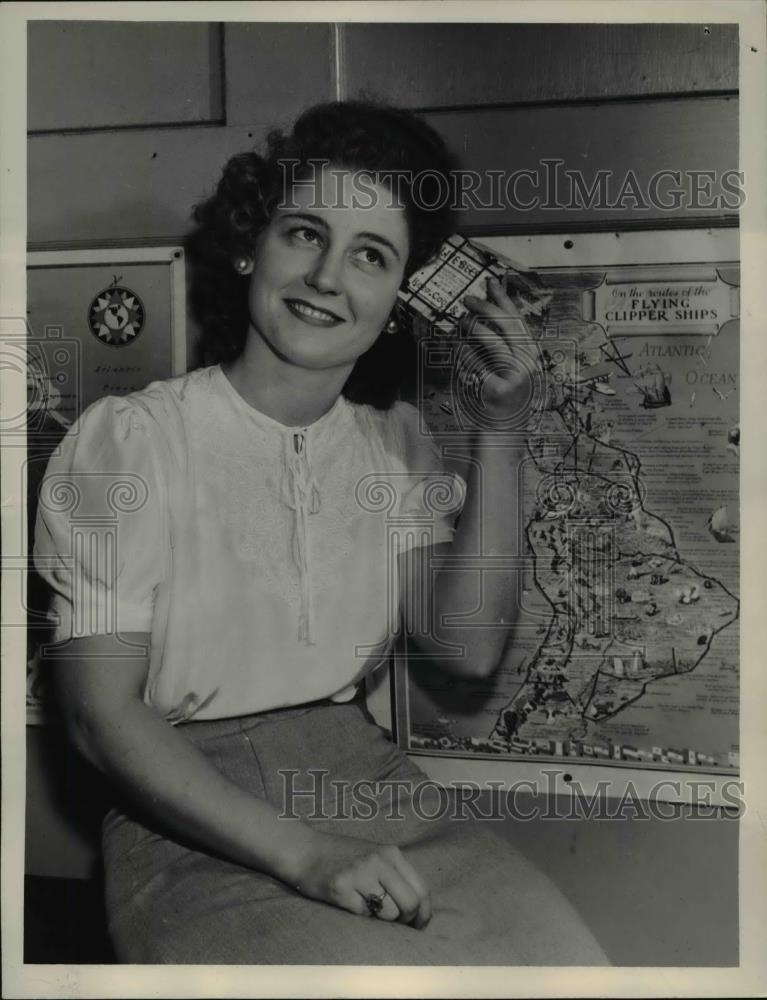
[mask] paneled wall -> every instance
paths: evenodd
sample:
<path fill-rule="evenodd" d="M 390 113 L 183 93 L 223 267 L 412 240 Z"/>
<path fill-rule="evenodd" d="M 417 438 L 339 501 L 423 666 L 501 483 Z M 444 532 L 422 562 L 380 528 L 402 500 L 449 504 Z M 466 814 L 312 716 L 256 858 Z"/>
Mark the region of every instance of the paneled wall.
<path fill-rule="evenodd" d="M 653 170 L 737 170 L 737 25 L 286 24 L 225 24 L 32 22 L 29 35 L 29 235 L 32 246 L 178 243 L 187 226 L 192 205 L 212 188 L 228 155 L 259 143 L 267 127 L 288 124 L 301 109 L 317 101 L 366 93 L 425 112 L 459 154 L 466 169 L 539 170 L 542 158 L 561 158 L 563 171 L 581 170 L 588 184 L 598 170 L 612 171 L 615 196 L 628 169 L 644 186 Z M 725 208 L 633 209 L 629 206 L 576 211 L 500 209 L 468 212 L 462 224 L 470 231 L 531 232 L 609 226 L 721 221 L 732 214 Z"/>
<path fill-rule="evenodd" d="M 413 108 L 471 108 L 481 106 L 682 94 L 737 90 L 737 29 L 728 25 L 660 24 L 615 25 L 601 24 L 352 24 L 344 26 L 341 38 L 346 87 L 351 91 L 367 86 L 384 94 L 394 103 Z"/>
<path fill-rule="evenodd" d="M 31 22 L 29 29 L 29 88 L 28 233 L 34 247 L 178 243 L 188 226 L 192 206 L 214 187 L 226 158 L 259 142 L 267 128 L 288 124 L 306 105 L 333 96 L 331 25 L 302 25 L 265 24 L 201 25 L 146 23 Z M 111 75 L 95 36 L 102 32 L 111 58 L 111 74 L 120 78 L 121 86 L 101 89 L 102 78 Z M 54 51 L 55 76 L 49 80 L 48 65 Z M 61 123 L 58 131 L 37 131 L 53 122 Z M 131 66 L 131 72 L 115 72 L 115 66 Z"/>
<path fill-rule="evenodd" d="M 200 23 L 84 22 L 40 21 L 29 25 L 28 130 L 38 133 L 105 128 L 153 128 L 170 125 L 223 124 L 225 120 L 224 97 L 224 59 L 221 25 Z"/>

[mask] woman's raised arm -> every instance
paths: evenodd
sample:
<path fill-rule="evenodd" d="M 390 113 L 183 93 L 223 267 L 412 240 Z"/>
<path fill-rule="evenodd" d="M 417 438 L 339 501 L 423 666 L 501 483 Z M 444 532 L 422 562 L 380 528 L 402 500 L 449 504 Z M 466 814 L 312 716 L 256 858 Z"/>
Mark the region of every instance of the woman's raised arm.
<path fill-rule="evenodd" d="M 460 376 L 466 371 L 486 369 L 483 406 L 492 420 L 471 429 L 471 457 L 467 479 L 468 491 L 452 542 L 407 552 L 400 557 L 401 602 L 405 627 L 420 651 L 448 673 L 467 678 L 486 678 L 499 667 L 519 612 L 519 570 L 510 564 L 518 556 L 520 475 L 527 448 L 522 435 L 499 446 L 499 437 L 492 424 L 524 412 L 532 393 L 529 363 L 515 356 L 520 347 L 531 347 L 530 338 L 519 312 L 497 281 L 488 281 L 488 301 L 465 297 L 470 313 L 466 319 Z M 442 627 L 443 620 L 472 614 L 494 624 L 478 626 L 475 621 Z M 449 564 L 451 557 L 484 562 L 489 573 Z M 464 656 L 445 655 L 445 651 L 463 646 Z M 482 347 L 471 339 L 477 333 L 482 339 Z M 425 629 L 419 624 L 425 620 L 430 626 Z"/>

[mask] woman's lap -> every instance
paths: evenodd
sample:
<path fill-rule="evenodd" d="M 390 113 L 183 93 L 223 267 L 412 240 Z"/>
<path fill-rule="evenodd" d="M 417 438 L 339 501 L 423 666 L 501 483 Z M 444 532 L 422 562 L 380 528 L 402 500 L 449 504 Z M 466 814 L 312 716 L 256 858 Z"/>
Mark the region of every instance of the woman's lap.
<path fill-rule="evenodd" d="M 430 887 L 434 914 L 424 930 L 362 917 L 307 899 L 279 881 L 165 839 L 119 813 L 111 813 L 104 825 L 104 847 L 110 931 L 119 961 L 138 963 L 216 964 L 507 965 L 589 965 L 609 963 L 576 912 L 546 876 L 480 820 L 451 820 L 446 800 L 427 782 L 413 799 L 404 783 L 417 788 L 424 775 L 352 704 L 229 722 L 190 724 L 184 731 L 229 777 L 282 808 L 289 823 L 296 814 L 324 830 L 399 845 Z M 354 785 L 364 777 L 379 780 L 375 809 L 367 783 L 359 797 Z"/>

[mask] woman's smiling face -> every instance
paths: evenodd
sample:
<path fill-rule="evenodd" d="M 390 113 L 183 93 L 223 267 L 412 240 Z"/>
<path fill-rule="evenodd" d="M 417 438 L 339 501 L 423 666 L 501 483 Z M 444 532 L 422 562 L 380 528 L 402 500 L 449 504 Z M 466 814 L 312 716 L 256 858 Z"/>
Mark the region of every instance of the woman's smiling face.
<path fill-rule="evenodd" d="M 311 182 L 297 184 L 287 205 L 277 208 L 257 243 L 252 266 L 249 291 L 250 337 L 257 337 L 286 363 L 316 370 L 349 367 L 374 343 L 388 320 L 402 281 L 409 252 L 409 234 L 405 210 L 394 203 L 389 189 L 366 180 L 364 191 L 358 184 L 360 176 L 344 170 L 324 168 Z"/>

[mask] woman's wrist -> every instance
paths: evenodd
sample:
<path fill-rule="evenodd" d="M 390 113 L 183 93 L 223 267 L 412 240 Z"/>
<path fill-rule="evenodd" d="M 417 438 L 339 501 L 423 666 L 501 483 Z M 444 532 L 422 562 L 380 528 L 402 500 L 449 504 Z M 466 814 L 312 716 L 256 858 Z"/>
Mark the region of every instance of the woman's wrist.
<path fill-rule="evenodd" d="M 317 852 L 320 835 L 301 820 L 282 818 L 277 821 L 286 828 L 279 831 L 279 843 L 269 865 L 270 873 L 283 882 L 293 887 L 297 887 Z"/>

